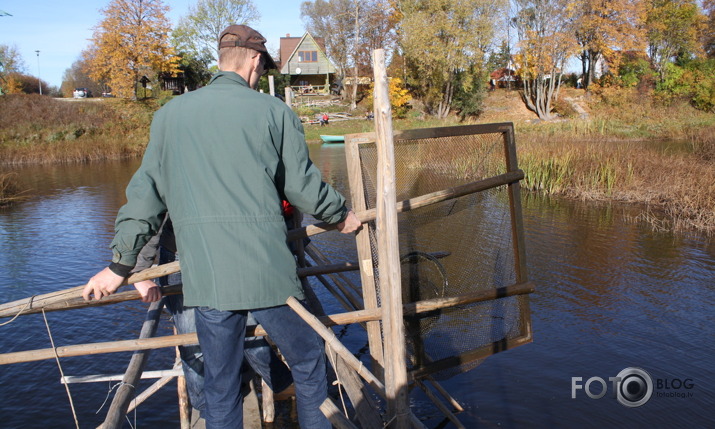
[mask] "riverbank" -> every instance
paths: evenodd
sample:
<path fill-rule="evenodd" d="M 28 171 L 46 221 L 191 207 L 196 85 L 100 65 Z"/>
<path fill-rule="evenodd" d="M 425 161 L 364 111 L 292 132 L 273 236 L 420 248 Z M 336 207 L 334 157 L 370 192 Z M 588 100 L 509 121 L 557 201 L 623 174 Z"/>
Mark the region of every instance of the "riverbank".
<path fill-rule="evenodd" d="M 525 172 L 524 187 L 531 191 L 587 200 L 616 201 L 639 204 L 644 208 L 638 220 L 645 220 L 657 228 L 715 233 L 715 115 L 697 111 L 685 103 L 665 106 L 648 96 L 626 90 L 614 94 L 604 90 L 590 93 L 566 87 L 556 105 L 563 118 L 544 123 L 524 107 L 517 91 L 498 90 L 488 94 L 483 114 L 476 120 L 461 123 L 455 116 L 442 120 L 412 112 L 406 118 L 392 121 L 396 130 L 481 123 L 514 122 L 520 166 Z M 151 117 L 158 106 L 152 102 L 134 103 L 105 98 L 99 102 L 64 102 L 38 96 L 14 97 L 0 97 L 0 111 L 9 112 L 0 119 L 0 158 L 3 164 L 79 162 L 140 156 L 146 145 Z M 354 114 L 355 119 L 339 121 L 334 117 L 328 126 L 305 124 L 308 143 L 320 143 L 320 134 L 340 135 L 373 131 L 373 122 L 365 119 L 364 109 Z M 299 112 L 303 117 L 313 115 L 324 108 L 302 107 Z M 328 112 L 340 112 L 344 106 L 332 106 Z"/>

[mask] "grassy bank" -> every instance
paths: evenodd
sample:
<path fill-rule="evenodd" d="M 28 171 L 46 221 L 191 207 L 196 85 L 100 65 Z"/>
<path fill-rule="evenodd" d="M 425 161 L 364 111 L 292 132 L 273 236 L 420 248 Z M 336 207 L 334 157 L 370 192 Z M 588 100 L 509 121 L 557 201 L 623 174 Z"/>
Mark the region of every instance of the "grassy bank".
<path fill-rule="evenodd" d="M 86 100 L 56 99 L 35 95 L 18 94 L 0 97 L 0 158 L 2 164 L 55 163 L 84 162 L 97 160 L 139 156 L 143 153 L 148 138 L 150 121 L 155 107 L 149 104 L 127 102 L 115 99 L 90 99 Z"/>

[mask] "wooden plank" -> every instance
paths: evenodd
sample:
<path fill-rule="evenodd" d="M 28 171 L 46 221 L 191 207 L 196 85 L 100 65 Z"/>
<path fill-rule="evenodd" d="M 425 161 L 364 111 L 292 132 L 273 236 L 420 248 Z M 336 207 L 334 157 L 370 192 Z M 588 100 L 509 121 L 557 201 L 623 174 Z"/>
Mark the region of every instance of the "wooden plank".
<path fill-rule="evenodd" d="M 60 382 L 62 384 L 87 383 L 113 381 L 119 381 L 123 379 L 124 374 L 95 374 L 97 375 L 77 376 L 67 376 L 61 377 Z M 183 375 L 183 370 L 179 368 L 167 370 L 144 371 L 141 375 L 141 379 L 156 379 L 166 377 L 175 377 Z"/>
<path fill-rule="evenodd" d="M 523 222 L 521 198 L 520 183 L 518 181 L 508 184 L 508 189 L 512 231 L 512 237 L 516 278 L 516 283 L 521 283 L 528 282 L 528 274 L 526 260 L 525 240 Z M 506 128 L 504 135 L 504 148 L 507 172 L 511 172 L 520 171 L 518 167 L 515 141 L 513 127 L 513 125 Z M 523 338 L 530 340 L 532 337 L 532 327 L 531 322 L 529 300 L 525 298 L 520 300 L 520 325 L 524 333 Z"/>
<path fill-rule="evenodd" d="M 366 221 L 360 231 L 356 235 L 356 242 L 360 271 L 364 309 L 378 309 L 378 299 L 372 260 L 372 255 L 370 243 L 370 236 L 371 224 Z M 361 171 L 361 162 L 357 143 L 361 140 L 362 135 L 350 135 L 345 137 L 346 143 L 345 150 L 351 194 L 351 199 L 353 206 L 358 213 L 367 210 L 367 205 Z M 368 322 L 366 327 L 368 336 L 369 351 L 371 359 L 371 369 L 379 378 L 384 380 L 384 354 L 380 321 Z"/>
<path fill-rule="evenodd" d="M 410 372 L 410 377 L 415 380 L 445 369 L 451 368 L 459 365 L 471 363 L 477 360 L 483 359 L 502 351 L 509 350 L 521 345 L 527 344 L 531 342 L 531 338 L 516 338 L 495 342 L 479 348 L 454 356 L 441 359 L 419 368 L 415 369 Z"/>
<path fill-rule="evenodd" d="M 373 51 L 374 77 L 374 111 L 377 141 L 378 170 L 377 174 L 376 229 L 378 245 L 378 259 L 380 266 L 379 282 L 383 306 L 384 353 L 385 359 L 385 382 L 388 410 L 388 421 L 394 420 L 393 428 L 404 429 L 410 427 L 406 362 L 406 351 L 402 303 L 401 281 L 397 213 L 394 202 L 396 198 L 395 169 L 392 118 L 384 50 L 378 49 Z"/>

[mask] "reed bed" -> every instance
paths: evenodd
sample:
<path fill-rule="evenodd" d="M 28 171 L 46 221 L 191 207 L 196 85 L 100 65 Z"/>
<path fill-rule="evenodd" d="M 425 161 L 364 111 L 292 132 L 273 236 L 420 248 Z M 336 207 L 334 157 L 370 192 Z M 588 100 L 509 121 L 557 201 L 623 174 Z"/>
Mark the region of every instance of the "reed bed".
<path fill-rule="evenodd" d="M 4 174 L 0 174 L 0 207 L 8 206 L 18 202 L 26 198 L 26 191 L 20 189 L 17 182 L 17 178 L 15 173 L 6 173 Z"/>
<path fill-rule="evenodd" d="M 643 219 L 662 227 L 664 222 L 675 230 L 697 230 L 711 234 L 715 233 L 715 166 L 708 157 L 712 152 L 714 143 L 701 143 L 699 151 L 690 150 L 687 143 L 682 143 L 684 149 L 672 150 L 673 145 L 664 146 L 651 142 L 622 142 L 586 141 L 565 143 L 532 138 L 520 143 L 520 166 L 525 172 L 524 187 L 528 190 L 586 200 L 605 200 L 644 204 Z M 660 220 L 654 213 L 665 215 Z"/>

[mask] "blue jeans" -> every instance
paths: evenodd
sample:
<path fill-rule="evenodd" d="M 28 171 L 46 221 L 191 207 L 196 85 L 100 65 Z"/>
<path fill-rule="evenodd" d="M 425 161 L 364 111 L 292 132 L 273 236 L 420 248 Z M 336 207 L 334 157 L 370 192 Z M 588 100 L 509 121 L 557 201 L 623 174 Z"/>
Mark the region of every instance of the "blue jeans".
<path fill-rule="evenodd" d="M 243 359 L 235 358 L 243 355 L 247 311 L 221 311 L 206 307 L 198 307 L 195 312 L 197 332 L 204 355 L 206 410 L 203 414 L 209 429 L 225 428 L 232 429 L 243 427 L 243 415 L 241 389 L 241 370 Z M 322 339 L 287 305 L 250 310 L 254 317 L 261 324 L 280 350 L 290 366 L 295 384 L 299 423 L 302 428 L 309 429 L 331 428 L 330 424 L 319 408 L 327 396 L 326 364 Z"/>
<path fill-rule="evenodd" d="M 293 383 L 291 372 L 282 360 L 275 353 L 263 336 L 258 337 L 249 337 L 245 339 L 244 355 L 250 366 L 266 383 L 275 392 L 281 392 Z M 189 397 L 192 407 L 202 412 L 205 410 L 204 384 L 204 360 L 200 345 L 185 345 L 178 348 L 186 381 Z M 171 314 L 178 333 L 182 334 L 196 332 L 195 311 L 193 307 L 183 307 L 183 295 L 170 295 L 163 298 L 166 308 Z M 178 255 L 163 248 L 159 249 L 160 264 L 172 262 L 179 259 Z M 159 278 L 159 284 L 163 286 L 181 283 L 181 272 Z M 252 324 L 257 324 L 249 312 L 247 323 Z"/>
<path fill-rule="evenodd" d="M 204 366 L 203 357 L 200 346 L 196 344 L 179 346 L 179 352 L 181 359 L 189 397 L 192 407 L 202 412 L 205 408 L 204 387 Z M 194 309 L 183 306 L 183 294 L 164 296 L 164 303 L 167 309 L 171 313 L 178 334 L 183 334 L 196 332 L 196 327 Z M 159 264 L 165 264 L 179 259 L 177 254 L 160 247 L 159 254 Z M 159 285 L 163 286 L 181 283 L 181 272 L 159 278 Z"/>

